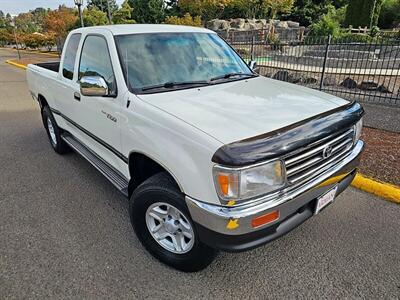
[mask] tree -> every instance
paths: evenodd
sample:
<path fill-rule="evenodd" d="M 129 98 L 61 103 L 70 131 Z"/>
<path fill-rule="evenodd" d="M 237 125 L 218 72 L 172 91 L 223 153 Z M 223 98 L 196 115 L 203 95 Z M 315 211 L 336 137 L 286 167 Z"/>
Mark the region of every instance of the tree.
<path fill-rule="evenodd" d="M 87 27 L 94 26 L 104 25 L 108 24 L 108 21 L 107 14 L 96 7 L 91 7 L 93 8 L 84 9 L 83 14 L 84 25 Z M 76 27 L 80 27 L 80 21 L 77 20 Z"/>
<path fill-rule="evenodd" d="M 173 16 L 167 16 L 165 22 L 166 24 L 183 25 L 190 26 L 194 26 L 201 27 L 202 25 L 202 21 L 200 16 L 193 17 L 188 13 L 186 13 L 183 17 Z"/>
<path fill-rule="evenodd" d="M 178 6 L 181 12 L 185 13 L 189 13 L 191 15 L 196 16 L 202 16 L 203 21 L 205 22 L 213 19 L 222 17 L 223 14 L 226 7 L 230 4 L 232 0 L 178 0 Z M 247 0 L 242 0 L 245 1 Z"/>
<path fill-rule="evenodd" d="M 43 27 L 45 32 L 49 34 L 53 34 L 55 38 L 56 43 L 59 50 L 61 50 L 68 32 L 74 27 L 77 22 L 78 18 L 74 10 L 70 8 L 64 6 L 60 6 L 57 10 L 50 11 L 44 19 Z"/>
<path fill-rule="evenodd" d="M 379 18 L 380 11 L 382 6 L 383 0 L 353 0 L 349 2 L 347 10 L 345 21 L 345 26 L 362 27 L 372 27 L 377 25 Z"/>
<path fill-rule="evenodd" d="M 239 17 L 244 18 L 276 18 L 278 14 L 290 12 L 293 6 L 294 0 L 232 0 L 227 3 L 224 15 L 225 18 Z"/>
<path fill-rule="evenodd" d="M 27 12 L 29 13 L 22 13 L 15 17 L 15 24 L 18 29 L 25 33 L 32 33 L 36 32 L 40 30 L 40 27 L 35 23 L 34 16 L 31 12 Z"/>
<path fill-rule="evenodd" d="M 132 20 L 132 9 L 128 2 L 128 0 L 126 0 L 122 3 L 121 8 L 114 12 L 113 17 L 113 23 L 116 24 L 134 24 L 135 22 L 136 21 Z"/>
<path fill-rule="evenodd" d="M 139 23 L 153 23 L 157 24 L 163 22 L 165 18 L 165 6 L 163 0 L 128 0 L 130 5 L 133 9 L 132 15 L 133 19 Z"/>
<path fill-rule="evenodd" d="M 345 16 L 345 7 L 337 9 L 332 5 L 328 5 L 328 12 L 322 16 L 320 20 L 310 26 L 310 34 L 314 36 L 326 36 L 331 35 L 334 37 L 338 37 L 340 34 L 340 28 Z"/>
<path fill-rule="evenodd" d="M 91 9 L 92 8 L 96 8 L 106 13 L 108 12 L 107 1 L 109 5 L 111 13 L 113 13 L 118 10 L 118 6 L 115 0 L 88 0 L 87 7 L 87 8 Z"/>
<path fill-rule="evenodd" d="M 378 26 L 381 28 L 391 28 L 399 24 L 400 24 L 400 0 L 384 0 L 382 7 L 381 12 L 379 19 Z"/>
<path fill-rule="evenodd" d="M 13 36 L 10 31 L 5 28 L 0 28 L 0 46 L 3 46 L 7 44 L 12 42 L 13 40 Z"/>

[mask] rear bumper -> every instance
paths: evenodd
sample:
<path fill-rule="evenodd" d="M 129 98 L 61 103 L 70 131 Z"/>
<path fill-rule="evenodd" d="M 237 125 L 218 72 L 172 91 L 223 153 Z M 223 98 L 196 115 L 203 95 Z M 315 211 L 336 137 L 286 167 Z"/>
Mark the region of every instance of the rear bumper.
<path fill-rule="evenodd" d="M 287 233 L 302 223 L 313 215 L 314 210 L 317 198 L 327 192 L 336 185 L 338 185 L 337 195 L 346 189 L 352 181 L 356 173 L 356 169 L 359 164 L 361 153 L 364 147 L 363 141 L 359 141 L 348 156 L 333 168 L 311 181 L 306 185 L 290 191 L 276 195 L 272 198 L 262 199 L 255 204 L 247 206 L 227 207 L 209 204 L 186 197 L 186 202 L 200 238 L 203 242 L 217 249 L 234 252 L 249 250 L 271 241 Z M 275 211 L 279 209 L 279 219 L 262 227 L 253 228 L 251 224 L 253 218 Z M 227 226 L 232 220 L 235 224 L 234 228 Z"/>

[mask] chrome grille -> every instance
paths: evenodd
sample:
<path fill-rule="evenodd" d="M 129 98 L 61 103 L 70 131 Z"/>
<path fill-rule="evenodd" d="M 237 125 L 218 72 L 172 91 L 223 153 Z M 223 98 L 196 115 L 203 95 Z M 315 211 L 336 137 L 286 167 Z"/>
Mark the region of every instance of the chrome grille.
<path fill-rule="evenodd" d="M 353 145 L 354 132 L 353 128 L 339 134 L 328 137 L 305 148 L 290 154 L 284 159 L 285 162 L 287 179 L 290 184 L 298 184 L 308 180 L 316 176 L 325 170 L 331 165 L 343 159 L 350 151 Z"/>

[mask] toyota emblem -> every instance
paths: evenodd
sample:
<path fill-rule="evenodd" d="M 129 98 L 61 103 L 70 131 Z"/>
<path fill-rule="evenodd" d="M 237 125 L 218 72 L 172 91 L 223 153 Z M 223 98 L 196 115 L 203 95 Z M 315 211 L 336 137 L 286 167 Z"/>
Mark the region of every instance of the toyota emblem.
<path fill-rule="evenodd" d="M 329 158 L 332 154 L 333 150 L 332 146 L 328 146 L 324 148 L 323 151 L 323 158 L 325 159 Z"/>

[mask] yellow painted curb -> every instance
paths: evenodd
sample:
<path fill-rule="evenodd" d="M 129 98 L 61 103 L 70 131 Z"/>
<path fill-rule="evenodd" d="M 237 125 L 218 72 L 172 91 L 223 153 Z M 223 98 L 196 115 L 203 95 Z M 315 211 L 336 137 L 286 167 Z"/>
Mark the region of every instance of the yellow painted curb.
<path fill-rule="evenodd" d="M 352 186 L 365 191 L 376 195 L 384 198 L 390 201 L 400 204 L 400 187 L 372 179 L 358 173 L 352 183 Z"/>
<path fill-rule="evenodd" d="M 17 68 L 27 69 L 27 66 L 25 65 L 19 64 L 11 60 L 6 60 L 6 64 L 7 63 L 14 66 L 19 67 Z"/>

